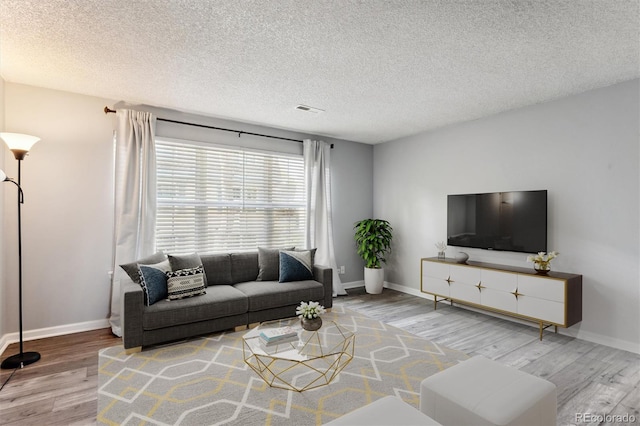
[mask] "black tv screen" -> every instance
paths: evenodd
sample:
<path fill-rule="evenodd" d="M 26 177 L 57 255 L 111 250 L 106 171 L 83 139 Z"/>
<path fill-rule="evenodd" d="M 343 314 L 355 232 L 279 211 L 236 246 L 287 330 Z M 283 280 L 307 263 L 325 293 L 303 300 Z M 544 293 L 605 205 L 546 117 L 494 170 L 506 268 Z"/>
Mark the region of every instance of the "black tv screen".
<path fill-rule="evenodd" d="M 547 250 L 547 190 L 538 190 L 536 191 L 518 191 L 489 193 L 448 195 L 447 220 L 447 245 L 454 246 L 529 253 L 535 253 Z"/>

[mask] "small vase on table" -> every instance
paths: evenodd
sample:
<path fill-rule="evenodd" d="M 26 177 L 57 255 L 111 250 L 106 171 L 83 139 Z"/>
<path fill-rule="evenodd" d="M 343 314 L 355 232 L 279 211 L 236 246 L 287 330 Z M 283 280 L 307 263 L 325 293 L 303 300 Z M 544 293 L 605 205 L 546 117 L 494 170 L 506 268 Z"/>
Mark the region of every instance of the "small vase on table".
<path fill-rule="evenodd" d="M 325 308 L 317 302 L 313 301 L 303 302 L 298 306 L 296 310 L 296 314 L 301 320 L 301 325 L 304 330 L 311 331 L 315 331 L 319 329 L 322 325 L 322 320 L 320 316 L 326 312 Z"/>
<path fill-rule="evenodd" d="M 322 320 L 321 317 L 317 317 L 312 319 L 309 319 L 305 317 L 304 316 L 301 320 L 301 325 L 304 330 L 309 331 L 315 331 L 321 328 L 322 324 Z"/>

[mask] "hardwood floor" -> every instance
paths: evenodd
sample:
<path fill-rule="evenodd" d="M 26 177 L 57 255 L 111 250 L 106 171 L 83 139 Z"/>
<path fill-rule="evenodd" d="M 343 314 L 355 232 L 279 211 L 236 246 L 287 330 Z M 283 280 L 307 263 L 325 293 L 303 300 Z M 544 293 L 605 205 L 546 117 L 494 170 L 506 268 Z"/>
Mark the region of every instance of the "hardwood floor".
<path fill-rule="evenodd" d="M 120 344 L 122 340 L 112 335 L 110 329 L 99 330 L 24 342 L 24 350 L 41 352 L 41 360 L 22 369 L 18 369 L 0 392 L 0 425 L 47 425 L 94 424 L 97 412 L 98 358 L 98 349 Z M 18 344 L 11 344 L 2 355 L 2 359 L 19 352 Z M 6 381 L 14 370 L 0 370 L 0 385 Z"/>
<path fill-rule="evenodd" d="M 547 331 L 542 342 L 538 338 L 538 329 L 464 309 L 441 304 L 434 310 L 432 301 L 387 289 L 380 295 L 369 295 L 360 289 L 351 289 L 348 296 L 336 298 L 334 303 L 363 313 L 441 344 L 473 355 L 480 354 L 549 380 L 557 385 L 558 393 L 558 425 L 597 424 L 601 422 L 576 421 L 576 414 L 625 415 L 635 416 L 635 423 L 605 422 L 600 424 L 640 424 L 640 355 L 572 338 Z M 41 360 L 16 372 L 0 392 L 0 425 L 41 425 L 94 424 L 97 410 L 98 349 L 119 344 L 121 340 L 113 336 L 108 329 L 94 331 L 25 342 L 25 351 L 38 351 L 43 356 Z M 0 370 L 0 385 L 12 375 L 12 370 Z M 2 359 L 19 351 L 16 345 L 11 345 L 2 355 Z"/>

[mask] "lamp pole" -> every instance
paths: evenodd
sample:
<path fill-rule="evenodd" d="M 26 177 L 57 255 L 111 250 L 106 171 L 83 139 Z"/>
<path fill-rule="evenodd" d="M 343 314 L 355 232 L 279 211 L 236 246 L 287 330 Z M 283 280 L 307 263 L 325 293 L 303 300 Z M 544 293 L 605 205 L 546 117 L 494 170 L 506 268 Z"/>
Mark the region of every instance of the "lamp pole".
<path fill-rule="evenodd" d="M 12 151 L 18 163 L 18 181 L 16 182 L 11 179 L 6 178 L 4 172 L 0 173 L 3 181 L 9 181 L 15 184 L 18 188 L 18 264 L 19 304 L 19 343 L 20 353 L 9 357 L 2 361 L 0 368 L 7 369 L 22 368 L 39 360 L 42 356 L 37 352 L 24 352 L 23 343 L 23 296 L 22 283 L 23 279 L 22 262 L 22 247 L 21 206 L 25 200 L 21 186 L 21 163 L 32 144 L 40 140 L 32 136 L 9 133 L 0 133 L 0 137 L 4 140 Z M 17 146 L 12 147 L 11 141 L 19 144 Z M 25 143 L 31 143 L 26 146 Z"/>

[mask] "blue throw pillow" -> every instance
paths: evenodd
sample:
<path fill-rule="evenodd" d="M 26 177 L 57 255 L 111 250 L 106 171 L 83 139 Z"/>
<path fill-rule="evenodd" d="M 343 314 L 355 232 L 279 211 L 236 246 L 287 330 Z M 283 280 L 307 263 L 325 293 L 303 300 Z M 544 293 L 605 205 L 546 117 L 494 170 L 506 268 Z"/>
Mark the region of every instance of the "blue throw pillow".
<path fill-rule="evenodd" d="M 167 298 L 168 294 L 167 285 L 167 277 L 165 271 L 149 266 L 143 265 L 139 265 L 140 273 L 140 284 L 143 289 L 144 297 L 146 306 L 150 306 L 159 301 Z"/>
<path fill-rule="evenodd" d="M 313 279 L 313 266 L 311 252 L 310 250 L 300 251 L 291 251 L 281 250 L 279 256 L 280 263 L 279 268 L 279 282 L 285 282 L 307 280 Z"/>

